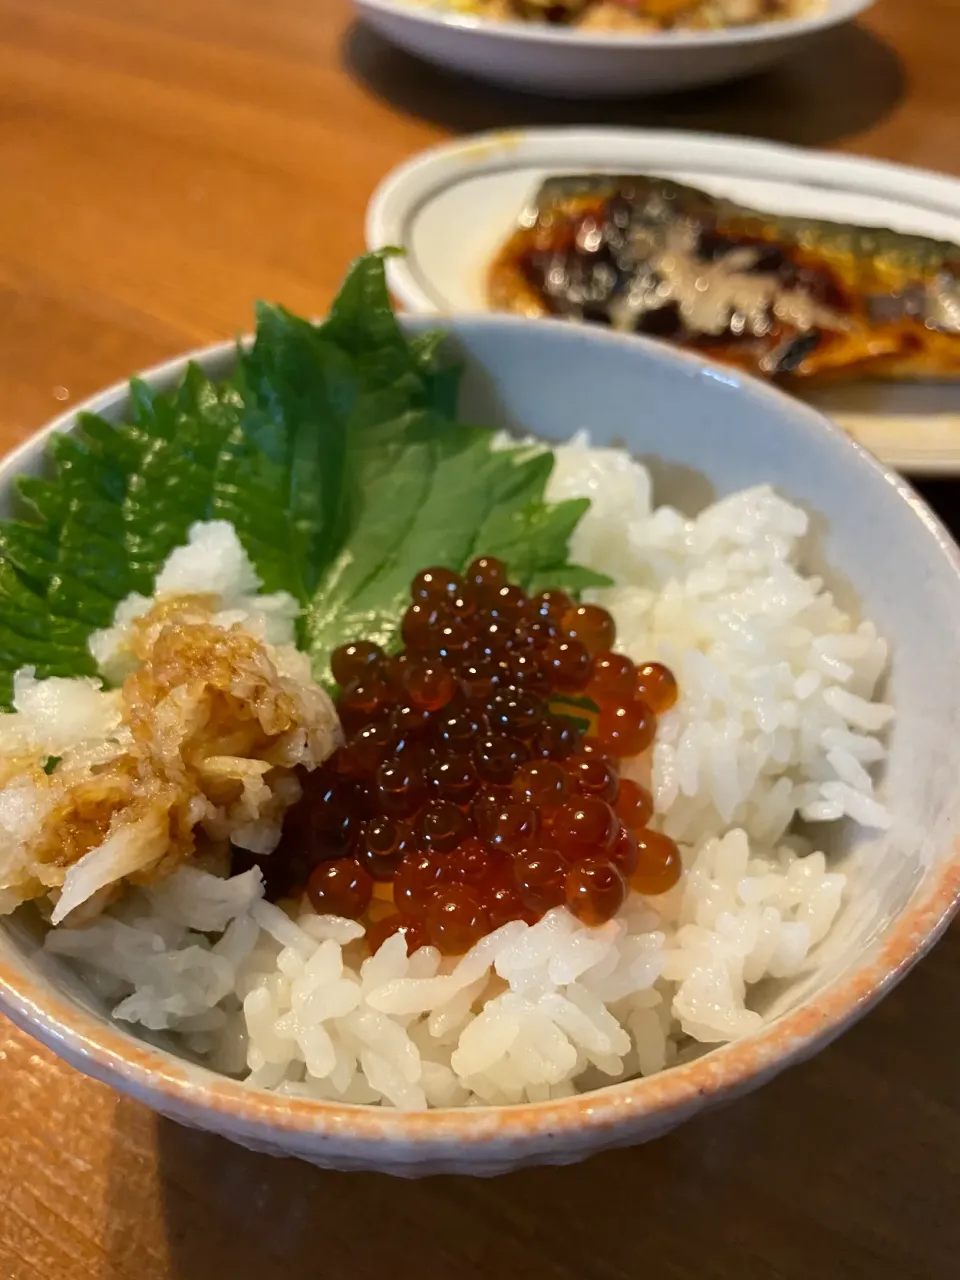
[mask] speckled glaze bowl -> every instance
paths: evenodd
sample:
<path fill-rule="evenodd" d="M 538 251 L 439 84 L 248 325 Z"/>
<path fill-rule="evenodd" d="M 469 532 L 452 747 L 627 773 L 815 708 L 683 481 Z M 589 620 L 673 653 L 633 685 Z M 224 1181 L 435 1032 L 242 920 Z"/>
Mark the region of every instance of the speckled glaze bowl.
<path fill-rule="evenodd" d="M 571 1162 L 598 1150 L 654 1138 L 709 1105 L 746 1092 L 825 1045 L 885 994 L 943 931 L 960 895 L 960 554 L 941 525 L 911 489 L 812 411 L 763 386 L 653 343 L 594 329 L 497 316 L 447 321 L 452 352 L 465 361 L 464 416 L 560 440 L 587 425 L 598 442 L 623 442 L 655 471 L 658 499 L 692 511 L 712 497 L 767 481 L 814 514 L 806 567 L 824 572 L 839 596 L 873 618 L 892 646 L 888 695 L 898 708 L 882 792 L 896 820 L 884 835 L 845 831 L 834 854 L 851 878 L 849 900 L 806 974 L 767 995 L 766 1022 L 759 1034 L 647 1079 L 636 1079 L 556 1103 L 404 1114 L 391 1109 L 314 1103 L 254 1091 L 184 1060 L 114 1024 L 89 991 L 57 959 L 42 952 L 38 925 L 27 911 L 0 924 L 0 1004 L 13 1020 L 75 1066 L 178 1121 L 222 1134 L 249 1147 L 341 1169 L 375 1169 L 408 1176 L 445 1172 L 490 1175 L 526 1164 Z M 9 514 L 14 476 L 39 468 L 44 431 L 0 465 L 0 509 Z M 123 415 L 128 391 L 118 385 L 83 406 L 115 419 Z M 192 355 L 213 376 L 226 374 L 234 357 L 231 343 Z M 166 387 L 182 376 L 186 357 L 146 373 L 147 381 Z M 76 416 L 69 413 L 46 431 L 71 430 Z"/>

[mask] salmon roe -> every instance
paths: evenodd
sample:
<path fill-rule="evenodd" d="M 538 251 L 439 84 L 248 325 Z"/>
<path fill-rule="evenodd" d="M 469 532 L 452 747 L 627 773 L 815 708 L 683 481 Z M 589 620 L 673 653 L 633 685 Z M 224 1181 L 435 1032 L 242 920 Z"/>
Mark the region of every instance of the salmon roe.
<path fill-rule="evenodd" d="M 636 834 L 638 850 L 637 867 L 630 877 L 632 887 L 641 894 L 653 896 L 667 892 L 678 882 L 682 873 L 682 864 L 679 848 L 673 840 L 661 832 L 646 830 Z"/>
<path fill-rule="evenodd" d="M 677 682 L 672 672 L 664 665 L 655 662 L 641 665 L 637 670 L 634 691 L 634 695 L 648 705 L 655 713 L 660 714 L 670 709 L 676 704 L 679 694 Z"/>
<path fill-rule="evenodd" d="M 562 904 L 588 926 L 600 925 L 618 913 L 630 888 L 650 896 L 668 891 L 681 875 L 680 853 L 674 841 L 649 827 L 654 810 L 650 792 L 619 773 L 619 760 L 648 750 L 656 734 L 657 716 L 675 705 L 679 691 L 672 673 L 658 662 L 637 665 L 614 650 L 615 620 L 599 605 L 579 605 L 560 590 L 530 596 L 510 580 L 505 564 L 490 557 L 477 557 L 462 575 L 439 565 L 416 574 L 400 630 L 404 651 L 390 655 L 363 638 L 337 648 L 330 659 L 347 743 L 318 770 L 301 774 L 304 797 L 288 811 L 279 848 L 266 862 L 267 893 L 275 899 L 305 892 L 314 911 L 364 920 L 371 952 L 399 932 L 411 952 L 428 943 L 447 955 L 460 955 L 487 933 L 513 920 L 532 922 Z M 374 921 L 366 915 L 375 898 Z"/>

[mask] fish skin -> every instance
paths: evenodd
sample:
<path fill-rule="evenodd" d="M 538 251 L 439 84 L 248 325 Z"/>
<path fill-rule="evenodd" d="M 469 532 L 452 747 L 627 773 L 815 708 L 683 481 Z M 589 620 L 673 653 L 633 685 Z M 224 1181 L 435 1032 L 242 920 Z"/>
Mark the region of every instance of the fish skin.
<path fill-rule="evenodd" d="M 597 175 L 548 177 L 490 266 L 487 291 L 494 306 L 531 315 L 551 314 L 611 324 L 614 328 L 647 332 L 765 376 L 809 381 L 855 377 L 960 378 L 960 245 L 890 230 L 765 213 L 668 179 L 644 175 Z M 675 284 L 668 270 L 650 269 L 679 259 L 700 272 L 723 323 L 698 326 L 698 299 Z M 679 297 L 680 324 L 648 304 L 673 290 L 671 306 Z M 726 294 L 750 303 L 731 313 L 746 322 L 735 332 Z M 679 254 L 668 254 L 671 243 L 681 245 Z M 745 250 L 755 250 L 753 266 Z M 790 357 L 778 362 L 777 350 Z"/>

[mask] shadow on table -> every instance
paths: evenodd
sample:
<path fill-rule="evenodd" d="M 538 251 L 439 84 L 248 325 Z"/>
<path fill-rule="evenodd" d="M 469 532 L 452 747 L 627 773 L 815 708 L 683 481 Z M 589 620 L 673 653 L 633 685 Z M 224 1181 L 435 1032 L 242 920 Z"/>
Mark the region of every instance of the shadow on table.
<path fill-rule="evenodd" d="M 960 486 L 955 479 L 948 478 L 913 480 L 915 487 L 940 517 L 955 539 L 960 541 Z"/>
<path fill-rule="evenodd" d="M 345 32 L 341 52 L 346 72 L 394 108 L 461 134 L 501 127 L 565 125 L 610 125 L 699 130 L 760 137 L 806 146 L 824 146 L 871 128 L 892 111 L 904 94 L 905 74 L 895 51 L 866 29 L 852 24 L 828 32 L 770 71 L 730 85 L 649 100 L 583 101 L 546 98 L 498 88 L 438 70 L 391 45 L 359 22 Z"/>
<path fill-rule="evenodd" d="M 152 1117 L 130 1101 L 119 1105 L 110 1199 L 118 1235 L 103 1242 L 111 1277 L 144 1276 L 145 1280 L 527 1280 L 634 1280 L 639 1276 L 669 1276 L 679 1280 L 756 1280 L 776 1276 L 781 1280 L 875 1280 L 878 1276 L 920 1280 L 951 1274 L 960 1237 L 951 1197 L 960 1177 L 960 1114 L 957 1109 L 954 1031 L 943 1013 L 954 990 L 960 931 L 954 930 L 920 970 L 865 1021 L 820 1056 L 736 1104 L 714 1112 L 645 1147 L 605 1154 L 576 1167 L 528 1170 L 496 1179 L 436 1178 L 411 1183 L 372 1174 L 343 1175 L 250 1152 L 223 1140 Z M 163 1216 L 147 1205 L 142 1229 L 150 1248 L 131 1252 L 131 1149 L 150 1160 L 156 1150 L 155 1187 Z"/>

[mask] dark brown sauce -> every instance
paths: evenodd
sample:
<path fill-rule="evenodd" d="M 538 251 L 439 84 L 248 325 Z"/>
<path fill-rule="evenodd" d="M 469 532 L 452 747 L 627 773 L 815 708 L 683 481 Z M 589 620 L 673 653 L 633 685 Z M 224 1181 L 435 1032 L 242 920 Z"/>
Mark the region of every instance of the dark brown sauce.
<path fill-rule="evenodd" d="M 514 267 L 552 315 L 624 328 L 627 314 L 631 331 L 681 343 L 766 375 L 795 373 L 804 358 L 830 338 L 826 327 L 801 328 L 783 324 L 771 314 L 764 335 L 749 330 L 738 332 L 733 307 L 727 327 L 718 333 L 699 331 L 686 322 L 676 301 L 657 301 L 658 275 L 636 253 L 630 230 L 635 214 L 628 191 L 618 192 L 606 200 L 582 201 L 570 212 L 546 214 L 530 233 L 515 237 L 511 256 Z M 732 261 L 745 275 L 774 277 L 777 293 L 802 295 L 821 308 L 842 317 L 853 314 L 854 300 L 837 273 L 826 265 L 807 261 L 801 251 L 751 233 L 723 230 L 714 223 L 698 227 L 693 258 L 707 266 Z M 647 288 L 650 296 L 636 306 L 638 286 Z M 633 309 L 617 305 L 629 296 Z"/>

